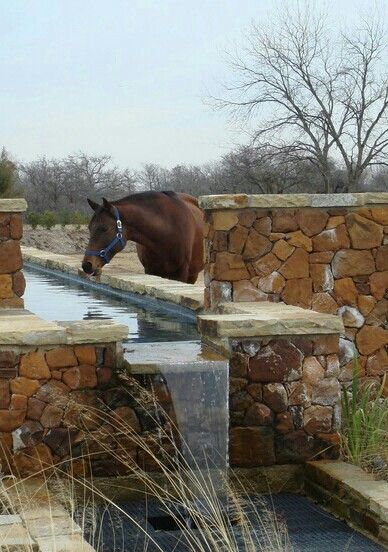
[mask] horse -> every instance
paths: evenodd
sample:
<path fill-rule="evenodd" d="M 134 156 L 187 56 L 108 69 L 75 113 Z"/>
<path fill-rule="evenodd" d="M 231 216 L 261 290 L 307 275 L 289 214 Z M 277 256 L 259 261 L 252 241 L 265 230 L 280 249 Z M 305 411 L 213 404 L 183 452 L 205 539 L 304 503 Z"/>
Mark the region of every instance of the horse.
<path fill-rule="evenodd" d="M 87 200 L 94 213 L 89 224 L 90 239 L 82 263 L 82 270 L 89 275 L 100 275 L 103 266 L 125 247 L 127 240 L 135 242 L 139 259 L 143 266 L 146 274 L 158 276 L 182 282 L 194 284 L 204 265 L 203 243 L 204 233 L 204 216 L 196 198 L 184 193 L 150 191 L 132 194 L 117 201 L 110 202 L 104 198 L 101 205 L 87 198 Z"/>

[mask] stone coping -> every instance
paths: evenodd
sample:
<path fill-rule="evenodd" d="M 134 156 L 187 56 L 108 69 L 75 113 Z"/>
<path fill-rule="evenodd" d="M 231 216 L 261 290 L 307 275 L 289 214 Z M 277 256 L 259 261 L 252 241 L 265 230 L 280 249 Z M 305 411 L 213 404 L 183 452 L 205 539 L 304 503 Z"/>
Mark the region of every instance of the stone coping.
<path fill-rule="evenodd" d="M 86 343 L 107 343 L 120 342 L 126 339 L 128 335 L 128 327 L 109 320 L 94 320 L 67 322 L 46 321 L 34 314 L 24 309 L 5 309 L 0 312 L 0 346 L 26 346 L 57 345 L 66 344 L 70 345 Z"/>
<path fill-rule="evenodd" d="M 199 198 L 199 203 L 202 208 L 206 210 L 255 208 L 271 209 L 280 208 L 338 208 L 345 207 L 350 208 L 354 207 L 388 205 L 388 192 L 368 192 L 364 193 L 330 194 L 260 194 L 262 195 L 235 194 L 213 195 L 203 196 Z"/>
<path fill-rule="evenodd" d="M 27 211 L 27 201 L 23 198 L 9 198 L 5 199 L 0 199 L 0 212 L 14 213 L 23 212 Z"/>
<path fill-rule="evenodd" d="M 174 304 L 196 312 L 203 309 L 204 301 L 203 297 L 204 293 L 203 286 L 182 283 L 154 276 L 142 274 L 127 274 L 110 266 L 108 271 L 103 271 L 100 278 L 99 283 L 121 291 L 143 295 Z M 29 247 L 21 247 L 24 261 L 30 262 L 49 269 L 54 270 L 75 276 L 79 276 L 82 255 L 64 255 L 56 254 Z M 93 284 L 99 284 L 96 280 L 92 279 Z"/>
<path fill-rule="evenodd" d="M 256 302 L 248 303 L 224 303 L 219 306 L 219 313 L 200 315 L 198 321 L 200 332 L 205 335 L 212 337 L 228 337 L 232 338 L 243 337 L 264 337 L 306 335 L 317 335 L 340 334 L 344 332 L 342 320 L 334 315 L 324 314 L 281 303 Z"/>
<path fill-rule="evenodd" d="M 381 480 L 376 480 L 373 475 L 354 465 L 340 461 L 322 460 L 307 462 L 305 469 L 305 491 L 342 518 L 359 526 L 366 531 L 370 532 L 383 543 L 388 544 L 388 482 Z"/>

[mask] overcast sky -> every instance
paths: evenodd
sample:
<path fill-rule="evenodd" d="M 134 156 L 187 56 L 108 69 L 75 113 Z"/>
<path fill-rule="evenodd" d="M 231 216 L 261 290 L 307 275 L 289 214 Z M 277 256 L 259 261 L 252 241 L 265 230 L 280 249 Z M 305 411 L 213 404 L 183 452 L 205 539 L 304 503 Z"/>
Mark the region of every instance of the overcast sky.
<path fill-rule="evenodd" d="M 50 157 L 63 156 L 80 150 L 92 154 L 110 154 L 120 166 L 137 167 L 143 162 L 155 162 L 167 166 L 183 163 L 199 163 L 216 159 L 228 150 L 239 138 L 228 123 L 227 113 L 213 111 L 203 100 L 210 93 L 216 95 L 220 90 L 220 85 L 228 76 L 223 53 L 241 38 L 242 32 L 254 18 L 259 24 L 274 12 L 276 0 L 0 0 L 1 33 L 0 44 L 0 141 L 16 158 L 30 160 L 42 155 Z M 355 0 L 310 0 L 313 5 L 334 7 L 337 21 L 349 21 L 355 12 Z M 372 6 L 373 0 L 358 3 Z M 290 6 L 295 0 L 284 0 Z"/>

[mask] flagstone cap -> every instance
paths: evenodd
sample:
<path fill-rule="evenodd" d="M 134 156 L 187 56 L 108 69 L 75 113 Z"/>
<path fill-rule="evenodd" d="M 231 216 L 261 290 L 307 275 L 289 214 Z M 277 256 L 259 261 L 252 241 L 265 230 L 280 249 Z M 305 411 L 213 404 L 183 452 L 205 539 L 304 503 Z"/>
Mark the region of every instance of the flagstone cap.
<path fill-rule="evenodd" d="M 248 303 L 224 303 L 220 305 L 218 313 L 202 315 L 198 317 L 199 328 L 202 333 L 211 337 L 228 337 L 232 338 L 243 337 L 259 337 L 339 334 L 344 332 L 342 320 L 338 316 L 320 313 L 281 303 L 256 302 Z"/>
<path fill-rule="evenodd" d="M 23 309 L 5 309 L 0 312 L 0 346 L 33 346 L 90 343 L 107 343 L 120 342 L 126 338 L 128 334 L 128 328 L 124 325 L 117 324 L 109 320 L 95 320 L 71 322 L 63 322 L 47 321 L 28 311 Z"/>
<path fill-rule="evenodd" d="M 346 208 L 369 206 L 388 205 L 388 192 L 365 192 L 367 193 L 325 194 L 263 194 L 259 195 L 239 194 L 209 195 L 199 197 L 199 205 L 206 210 L 229 209 L 260 208 L 268 209 L 281 208 L 335 208 L 348 207 Z"/>
<path fill-rule="evenodd" d="M 0 212 L 14 213 L 21 212 L 25 212 L 27 209 L 27 201 L 23 198 L 8 198 L 6 199 L 0 199 Z"/>

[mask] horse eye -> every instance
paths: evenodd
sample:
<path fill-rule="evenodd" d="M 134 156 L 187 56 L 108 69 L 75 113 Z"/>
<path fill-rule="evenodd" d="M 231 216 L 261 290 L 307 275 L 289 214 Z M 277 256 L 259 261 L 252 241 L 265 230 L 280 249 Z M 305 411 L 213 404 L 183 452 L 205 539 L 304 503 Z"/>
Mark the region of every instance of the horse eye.
<path fill-rule="evenodd" d="M 98 227 L 97 230 L 99 232 L 105 232 L 107 231 L 107 227 L 104 225 L 102 225 Z"/>

